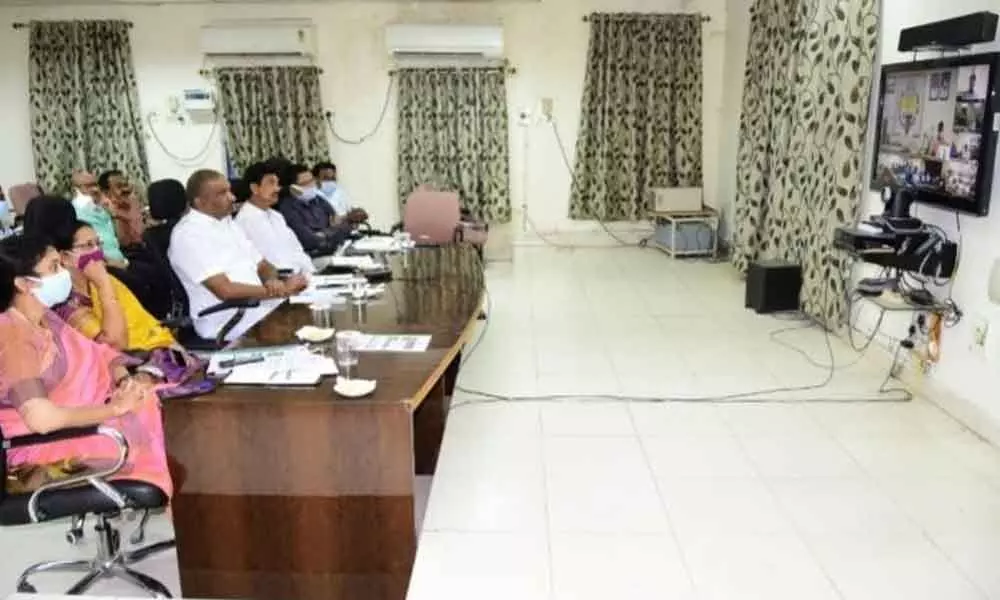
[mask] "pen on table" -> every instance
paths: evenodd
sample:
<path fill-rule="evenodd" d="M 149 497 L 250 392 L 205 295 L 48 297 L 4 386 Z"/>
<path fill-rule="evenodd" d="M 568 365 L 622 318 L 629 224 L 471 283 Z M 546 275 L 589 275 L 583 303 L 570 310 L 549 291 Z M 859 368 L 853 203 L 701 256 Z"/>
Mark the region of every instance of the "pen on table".
<path fill-rule="evenodd" d="M 262 356 L 254 356 L 256 357 L 235 358 L 222 361 L 219 362 L 219 367 L 223 369 L 230 369 L 239 366 L 264 362 L 265 358 Z"/>

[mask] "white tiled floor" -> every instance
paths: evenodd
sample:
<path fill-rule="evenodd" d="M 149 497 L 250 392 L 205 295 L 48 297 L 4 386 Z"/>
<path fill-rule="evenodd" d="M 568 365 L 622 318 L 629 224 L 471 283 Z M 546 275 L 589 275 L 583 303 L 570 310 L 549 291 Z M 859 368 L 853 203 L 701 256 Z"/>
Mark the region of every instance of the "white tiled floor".
<path fill-rule="evenodd" d="M 588 599 L 819 600 L 1000 599 L 1000 454 L 927 402 L 882 404 L 794 402 L 809 398 L 863 399 L 874 395 L 889 365 L 886 356 L 875 354 L 839 372 L 824 389 L 786 393 L 782 404 L 713 404 L 704 402 L 534 401 L 464 404 L 451 413 L 437 475 L 433 481 L 409 599 L 584 600 Z M 744 311 L 741 282 L 727 265 L 673 261 L 654 251 L 623 249 L 568 251 L 540 248 L 519 250 L 513 264 L 490 265 L 491 311 L 487 334 L 461 372 L 462 386 L 502 394 L 559 394 L 692 397 L 823 382 L 826 372 L 769 338 L 770 332 L 798 324 Z M 59 526 L 0 531 L 0 596 L 11 589 L 15 572 L 33 560 L 67 555 Z M 782 335 L 821 363 L 828 361 L 824 337 L 814 329 Z M 178 576 L 171 555 L 144 566 L 176 589 Z M 855 359 L 849 346 L 833 341 L 838 365 Z M 135 592 L 120 584 L 99 591 L 121 595 Z"/>
<path fill-rule="evenodd" d="M 1000 598 L 1000 576 L 995 566 L 1000 552 L 1000 454 L 929 403 L 800 403 L 802 399 L 856 400 L 874 397 L 890 362 L 885 354 L 876 353 L 841 371 L 825 388 L 785 393 L 783 404 L 737 404 L 518 400 L 461 405 L 451 413 L 440 470 L 434 480 L 409 600 L 480 598 L 768 600 Z M 770 339 L 770 332 L 798 324 L 744 311 L 741 282 L 727 265 L 673 261 L 655 252 L 614 249 L 570 252 L 543 248 L 520 250 L 512 265 L 490 265 L 492 308 L 486 336 L 462 370 L 461 386 L 506 395 L 568 394 L 642 396 L 707 396 L 823 382 L 827 372 Z M 824 337 L 817 329 L 806 329 L 781 335 L 821 364 L 828 361 Z M 843 366 L 857 358 L 846 344 L 833 340 L 836 361 Z"/>

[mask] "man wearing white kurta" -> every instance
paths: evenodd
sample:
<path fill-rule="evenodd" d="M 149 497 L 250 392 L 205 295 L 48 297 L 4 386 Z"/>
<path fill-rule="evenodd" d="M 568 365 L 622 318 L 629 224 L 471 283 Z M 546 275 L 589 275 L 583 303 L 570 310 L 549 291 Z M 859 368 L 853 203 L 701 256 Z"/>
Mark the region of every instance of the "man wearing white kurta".
<path fill-rule="evenodd" d="M 301 274 L 281 281 L 275 267 L 258 252 L 230 216 L 234 200 L 228 179 L 220 173 L 209 170 L 199 170 L 190 177 L 186 191 L 192 208 L 173 229 L 168 254 L 169 261 L 187 293 L 193 324 L 199 336 L 210 339 L 215 337 L 233 314 L 235 308 L 199 317 L 202 311 L 223 301 L 240 300 L 261 300 L 261 306 L 248 312 L 230 335 L 229 339 L 239 335 L 255 322 L 263 317 L 286 297 L 296 294 L 306 288 L 308 282 Z"/>
<path fill-rule="evenodd" d="M 288 226 L 283 215 L 273 208 L 279 198 L 280 186 L 278 173 L 266 163 L 255 163 L 246 169 L 243 175 L 243 181 L 250 187 L 251 197 L 240 209 L 235 219 L 236 224 L 240 227 L 256 249 L 266 260 L 280 269 L 288 269 L 299 273 L 310 274 L 316 270 L 312 259 L 307 255 L 295 234 Z"/>

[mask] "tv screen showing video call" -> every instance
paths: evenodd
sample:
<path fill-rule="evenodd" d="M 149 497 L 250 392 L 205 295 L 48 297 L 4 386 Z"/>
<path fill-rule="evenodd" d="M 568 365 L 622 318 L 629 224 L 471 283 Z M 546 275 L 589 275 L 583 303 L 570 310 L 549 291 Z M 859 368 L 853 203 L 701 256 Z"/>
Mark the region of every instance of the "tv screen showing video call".
<path fill-rule="evenodd" d="M 873 186 L 888 169 L 901 185 L 960 200 L 975 201 L 977 194 L 977 184 L 983 149 L 983 134 L 990 90 L 991 64 L 972 64 L 965 66 L 916 69 L 912 71 L 898 69 L 884 75 L 877 161 L 873 174 Z"/>

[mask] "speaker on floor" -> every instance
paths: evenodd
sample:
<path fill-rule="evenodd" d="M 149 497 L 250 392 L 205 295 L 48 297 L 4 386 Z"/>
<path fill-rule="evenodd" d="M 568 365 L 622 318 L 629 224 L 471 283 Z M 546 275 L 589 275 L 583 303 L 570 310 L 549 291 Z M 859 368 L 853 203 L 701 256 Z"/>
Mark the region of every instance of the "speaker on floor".
<path fill-rule="evenodd" d="M 800 265 L 781 261 L 758 261 L 750 265 L 747 274 L 745 301 L 746 308 L 751 308 L 760 314 L 799 310 L 799 298 L 802 282 L 802 273 Z"/>
<path fill-rule="evenodd" d="M 993 42 L 996 36 L 998 24 L 998 15 L 992 12 L 984 11 L 913 27 L 901 29 L 898 46 L 898 50 L 904 52 L 914 50 L 937 48 L 959 48 L 977 44 Z"/>

